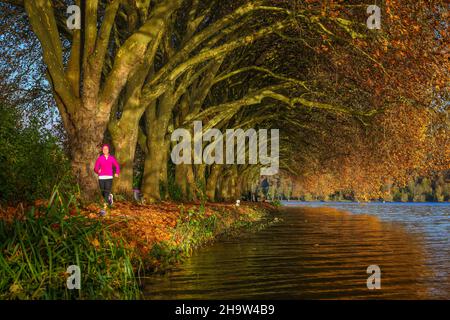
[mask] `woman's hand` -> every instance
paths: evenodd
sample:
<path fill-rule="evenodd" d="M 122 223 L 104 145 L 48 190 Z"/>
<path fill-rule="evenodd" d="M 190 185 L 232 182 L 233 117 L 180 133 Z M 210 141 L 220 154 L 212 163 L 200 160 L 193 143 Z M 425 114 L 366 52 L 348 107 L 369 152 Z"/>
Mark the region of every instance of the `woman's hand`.
<path fill-rule="evenodd" d="M 101 169 L 99 169 L 98 172 L 99 175 L 101 173 Z"/>
<path fill-rule="evenodd" d="M 119 177 L 119 176 L 116 172 L 114 175 L 115 177 Z"/>

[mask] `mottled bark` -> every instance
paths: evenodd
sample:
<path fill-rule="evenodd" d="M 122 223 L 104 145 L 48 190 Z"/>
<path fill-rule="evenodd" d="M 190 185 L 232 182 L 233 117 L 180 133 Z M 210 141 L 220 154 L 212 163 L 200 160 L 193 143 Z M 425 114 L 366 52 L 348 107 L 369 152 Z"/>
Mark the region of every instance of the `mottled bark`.
<path fill-rule="evenodd" d="M 216 189 L 218 182 L 218 180 L 222 170 L 222 165 L 217 164 L 213 164 L 215 165 L 212 165 L 211 170 L 206 183 L 206 195 L 208 200 L 211 201 L 215 201 L 216 199 Z"/>
<path fill-rule="evenodd" d="M 162 156 L 160 172 L 160 185 L 164 190 L 165 191 L 163 200 L 167 200 L 169 198 L 169 194 L 168 173 L 168 165 L 170 142 L 170 138 L 166 133 L 165 141 L 163 149 Z"/>
<path fill-rule="evenodd" d="M 121 167 L 121 172 L 118 178 L 114 180 L 113 191 L 116 193 L 122 193 L 131 196 L 133 187 L 133 174 L 134 160 L 138 136 L 138 131 L 139 119 L 143 112 L 137 112 L 133 109 L 126 109 L 122 114 L 120 121 L 116 123 L 109 123 L 109 131 L 111 135 L 113 144 L 115 148 L 115 155 Z"/>
<path fill-rule="evenodd" d="M 104 133 L 99 131 L 99 128 L 105 128 L 105 123 L 96 123 L 92 120 L 95 119 L 94 115 L 85 114 L 83 117 L 78 118 L 77 123 L 78 124 L 77 131 L 74 136 L 69 136 L 71 157 L 71 164 L 73 172 L 83 192 L 82 198 L 86 201 L 93 201 L 99 193 L 98 190 L 98 185 L 97 176 L 94 172 L 95 162 L 100 153 L 100 148 L 101 141 L 99 138 Z"/>
<path fill-rule="evenodd" d="M 229 192 L 229 199 L 227 200 L 234 201 L 240 198 L 240 195 L 238 189 L 238 173 L 237 168 L 234 164 L 230 169 L 229 178 L 229 183 L 228 187 L 229 189 L 228 194 Z"/>
<path fill-rule="evenodd" d="M 219 200 L 222 201 L 230 201 L 230 200 L 232 196 L 230 192 L 231 191 L 230 184 L 231 181 L 229 173 L 227 172 L 220 177 L 219 188 Z"/>
<path fill-rule="evenodd" d="M 243 176 L 239 174 L 238 168 L 235 165 L 234 170 L 234 196 L 236 200 L 241 198 L 242 194 L 242 184 L 241 186 Z"/>
<path fill-rule="evenodd" d="M 190 164 L 180 164 L 176 165 L 175 174 L 175 183 L 180 189 L 182 193 L 182 198 L 186 200 L 197 200 L 197 187 L 195 181 L 192 165 Z"/>
<path fill-rule="evenodd" d="M 169 90 L 160 98 L 156 108 L 148 108 L 146 114 L 147 140 L 147 146 L 148 152 L 145 159 L 144 166 L 143 187 L 142 185 L 143 196 L 150 201 L 157 201 L 161 200 L 160 189 L 161 170 L 167 170 L 167 165 L 163 162 L 168 158 L 164 153 L 168 152 L 169 145 L 166 139 L 166 135 L 174 104 L 173 96 L 173 92 Z"/>
<path fill-rule="evenodd" d="M 180 191 L 183 199 L 186 199 L 187 189 L 187 181 L 185 177 L 186 171 L 184 166 L 180 164 L 175 166 L 175 184 Z"/>
<path fill-rule="evenodd" d="M 195 171 L 194 170 L 195 175 L 195 179 L 198 183 L 198 184 L 203 190 L 201 191 L 205 191 L 206 187 L 206 177 L 205 179 L 206 164 L 202 163 L 204 164 L 194 165 Z"/>
<path fill-rule="evenodd" d="M 152 134 L 147 144 L 148 149 L 148 153 L 145 158 L 144 165 L 144 174 L 142 182 L 142 193 L 145 200 L 152 202 L 161 200 L 160 189 L 160 181 L 161 171 L 167 167 L 163 165 L 164 153 L 164 149 L 165 145 L 163 139 L 157 139 L 159 138 L 157 134 Z"/>

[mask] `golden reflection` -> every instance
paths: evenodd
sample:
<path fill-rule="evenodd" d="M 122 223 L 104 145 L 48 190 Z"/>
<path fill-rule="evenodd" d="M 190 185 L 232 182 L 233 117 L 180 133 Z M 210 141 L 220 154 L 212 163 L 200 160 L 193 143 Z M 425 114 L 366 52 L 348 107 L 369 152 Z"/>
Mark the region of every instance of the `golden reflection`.
<path fill-rule="evenodd" d="M 409 233 L 399 224 L 394 224 L 381 221 L 377 216 L 363 214 L 355 214 L 329 207 L 310 208 L 287 208 L 298 214 L 302 213 L 308 222 L 315 222 L 313 226 L 314 232 L 309 234 L 309 241 L 315 244 L 304 248 L 306 256 L 317 256 L 326 260 L 333 258 L 335 263 L 339 263 L 339 268 L 332 268 L 318 269 L 314 276 L 315 278 L 330 279 L 334 284 L 333 289 L 339 291 L 339 286 L 343 287 L 352 286 L 351 282 L 356 280 L 361 288 L 366 287 L 366 280 L 369 275 L 357 278 L 356 274 L 366 274 L 366 268 L 370 265 L 378 265 L 381 269 L 382 286 L 380 291 L 367 291 L 367 298 L 371 296 L 408 299 L 426 299 L 428 295 L 426 283 L 433 275 L 431 269 L 427 267 L 427 260 L 421 239 L 416 235 Z"/>
<path fill-rule="evenodd" d="M 286 207 L 280 211 L 281 222 L 259 232 L 241 238 L 222 241 L 208 247 L 203 248 L 172 273 L 164 277 L 152 277 L 148 282 L 148 297 L 154 299 L 325 299 L 426 299 L 432 297 L 430 286 L 433 280 L 433 274 L 427 265 L 427 257 L 421 236 L 409 233 L 401 224 L 383 222 L 375 216 L 363 214 L 355 214 L 327 207 L 313 208 Z M 378 265 L 381 270 L 381 290 L 368 290 L 366 282 L 368 277 L 367 270 L 368 265 Z"/>

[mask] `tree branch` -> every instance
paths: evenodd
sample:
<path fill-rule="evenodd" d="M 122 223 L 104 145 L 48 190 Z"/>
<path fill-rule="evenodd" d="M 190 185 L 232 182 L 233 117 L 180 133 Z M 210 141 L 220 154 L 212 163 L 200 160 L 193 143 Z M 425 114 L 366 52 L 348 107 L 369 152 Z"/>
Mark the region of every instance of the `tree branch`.
<path fill-rule="evenodd" d="M 49 0 L 25 0 L 25 9 L 28 15 L 32 27 L 40 41 L 43 53 L 43 57 L 48 69 L 55 91 L 61 99 L 62 103 L 67 107 L 67 111 L 73 115 L 78 101 L 72 90 L 72 86 L 65 75 L 62 58 L 62 50 L 52 6 Z"/>

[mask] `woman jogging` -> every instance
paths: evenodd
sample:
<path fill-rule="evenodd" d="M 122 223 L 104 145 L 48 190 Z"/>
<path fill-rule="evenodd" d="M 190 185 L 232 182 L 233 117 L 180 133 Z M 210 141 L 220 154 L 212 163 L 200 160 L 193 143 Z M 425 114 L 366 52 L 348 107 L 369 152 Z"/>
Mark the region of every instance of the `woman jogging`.
<path fill-rule="evenodd" d="M 116 171 L 114 175 L 116 177 L 118 177 L 120 172 L 120 168 L 118 163 L 114 156 L 110 155 L 109 152 L 110 148 L 108 144 L 104 144 L 102 147 L 103 154 L 98 157 L 95 164 L 94 170 L 99 176 L 99 183 L 102 195 L 105 201 L 104 208 L 101 212 L 102 216 L 105 214 L 106 204 L 107 202 L 111 207 L 113 203 L 113 197 L 111 193 L 113 178 L 113 166 L 115 167 Z"/>

